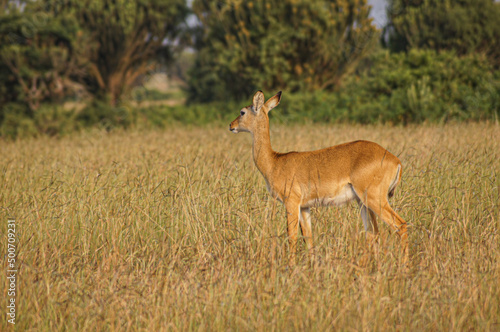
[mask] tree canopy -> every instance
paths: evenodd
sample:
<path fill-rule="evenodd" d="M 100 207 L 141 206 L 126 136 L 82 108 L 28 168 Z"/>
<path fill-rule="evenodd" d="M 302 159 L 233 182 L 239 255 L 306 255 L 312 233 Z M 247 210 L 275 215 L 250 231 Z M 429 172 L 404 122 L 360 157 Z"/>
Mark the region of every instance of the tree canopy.
<path fill-rule="evenodd" d="M 0 94 L 0 105 L 14 101 L 21 101 L 27 105 L 30 111 L 34 111 L 45 101 L 58 101 L 67 94 L 70 87 L 69 78 L 78 71 L 78 59 L 75 55 L 75 46 L 84 41 L 78 35 L 79 28 L 75 21 L 65 16 L 55 16 L 43 11 L 39 11 L 39 4 L 30 2 L 16 3 L 9 2 L 2 5 L 0 13 L 0 79 L 2 83 Z"/>
<path fill-rule="evenodd" d="M 132 1 L 124 0 L 110 1 L 96 0 L 78 1 L 72 0 L 70 6 L 64 10 L 74 13 L 81 27 L 90 34 L 93 43 L 86 54 L 89 64 L 88 74 L 84 78 L 85 84 L 95 95 L 103 91 L 114 105 L 121 96 L 129 91 L 135 81 L 154 67 L 159 59 L 168 63 L 173 59 L 173 53 L 176 47 L 175 42 L 184 31 L 182 26 L 188 11 L 185 0 L 138 0 Z"/>
<path fill-rule="evenodd" d="M 230 97 L 237 98 L 246 96 L 256 89 L 286 89 L 290 91 L 326 89 L 333 89 L 338 86 L 343 76 L 352 72 L 361 58 L 367 54 L 373 46 L 377 31 L 369 15 L 370 8 L 364 0 L 320 0 L 316 1 L 300 0 L 256 0 L 252 1 L 230 0 L 222 2 L 203 0 L 195 0 L 192 8 L 202 24 L 196 42 L 197 57 L 194 68 L 191 73 L 190 95 L 192 100 L 206 101 Z"/>
<path fill-rule="evenodd" d="M 0 79 L 10 84 L 2 89 L 9 89 L 9 100 L 0 100 L 4 103 L 18 99 L 28 104 L 31 110 L 36 110 L 42 101 L 53 101 L 64 96 L 75 83 L 81 84 L 89 93 L 100 99 L 107 99 L 113 106 L 145 74 L 159 61 L 170 62 L 179 44 L 178 40 L 185 31 L 183 25 L 188 9 L 184 0 L 119 0 L 115 1 L 97 0 L 75 1 L 42 0 L 38 1 L 4 1 L 1 7 L 0 34 L 0 54 L 2 61 L 0 68 Z"/>
<path fill-rule="evenodd" d="M 387 29 L 389 34 L 388 46 L 394 51 L 407 51 L 413 48 L 419 48 L 432 49 L 437 51 L 446 50 L 453 50 L 459 55 L 474 53 L 485 53 L 495 67 L 500 67 L 500 4 L 492 0 L 389 0 L 388 15 L 390 23 Z"/>

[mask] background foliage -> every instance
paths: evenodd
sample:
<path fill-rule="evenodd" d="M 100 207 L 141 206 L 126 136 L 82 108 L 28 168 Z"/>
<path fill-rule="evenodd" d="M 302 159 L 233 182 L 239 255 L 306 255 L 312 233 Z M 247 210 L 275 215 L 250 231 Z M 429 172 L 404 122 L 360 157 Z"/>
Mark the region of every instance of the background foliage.
<path fill-rule="evenodd" d="M 368 123 L 384 122 L 397 123 L 445 122 L 451 120 L 497 120 L 500 100 L 498 74 L 494 76 L 492 66 L 484 56 L 474 54 L 458 58 L 454 52 L 440 52 L 414 49 L 406 53 L 391 53 L 385 50 L 373 54 L 357 73 L 347 78 L 342 89 L 332 94 L 321 93 L 314 97 L 316 101 L 325 100 L 311 108 L 308 96 L 301 98 L 305 103 L 292 99 L 288 111 L 298 113 L 297 117 L 302 116 L 305 110 L 310 110 L 308 117 L 320 121 L 339 121 L 346 120 L 351 122 Z"/>
<path fill-rule="evenodd" d="M 70 7 L 64 10 L 75 15 L 82 28 L 90 34 L 95 47 L 87 55 L 89 73 L 84 78 L 85 84 L 94 95 L 104 94 L 103 99 L 109 99 L 109 103 L 114 106 L 120 103 L 119 99 L 126 95 L 141 76 L 154 68 L 157 61 L 171 62 L 175 51 L 177 47 L 171 42 L 183 33 L 182 24 L 187 13 L 187 8 L 184 0 L 112 1 L 93 0 L 88 2 L 73 1 Z"/>
<path fill-rule="evenodd" d="M 352 72 L 361 58 L 373 48 L 376 33 L 376 29 L 368 15 L 370 10 L 365 1 L 334 1 L 282 0 L 233 1 L 219 2 L 199 0 L 193 2 L 194 11 L 201 22 L 196 46 L 198 57 L 191 73 L 190 88 L 190 100 L 205 102 L 229 97 L 246 98 L 257 89 L 274 90 L 281 89 L 293 92 L 299 91 L 330 90 L 339 85 L 342 78 Z"/>
<path fill-rule="evenodd" d="M 453 50 L 459 55 L 474 53 L 484 53 L 497 69 L 500 65 L 500 24 L 498 18 L 500 14 L 500 3 L 491 0 L 389 0 L 389 7 L 388 11 L 390 22 L 386 29 L 389 34 L 389 42 L 386 46 L 395 51 L 408 51 L 413 48 L 424 48 L 438 51 L 445 50 Z"/>
<path fill-rule="evenodd" d="M 36 112 L 44 102 L 59 102 L 66 96 L 72 93 L 71 79 L 79 72 L 81 59 L 77 56 L 77 47 L 84 42 L 76 22 L 65 15 L 55 15 L 49 10 L 40 11 L 40 4 L 36 2 L 26 2 L 12 3 L 8 2 L 2 9 L 0 23 L 0 81 L 0 107 L 13 101 L 24 105 L 28 108 L 27 112 L 32 113 Z"/>
<path fill-rule="evenodd" d="M 493 1 L 447 0 L 390 0 L 388 10 L 389 22 L 383 31 L 376 29 L 369 17 L 370 8 L 364 0 L 263 0 L 249 1 L 231 0 L 219 2 L 195 0 L 190 9 L 184 0 L 143 0 L 125 1 L 89 0 L 82 2 L 70 0 L 9 1 L 1 0 L 0 5 L 0 136 L 13 138 L 43 134 L 58 135 L 96 126 L 110 130 L 116 127 L 167 126 L 172 123 L 206 124 L 215 121 L 227 121 L 240 106 L 248 104 L 255 89 L 262 89 L 268 94 L 284 91 L 283 107 L 273 115 L 281 121 L 388 123 L 407 123 L 483 120 L 498 121 L 500 72 L 498 58 L 500 34 L 499 5 Z M 156 72 L 166 72 L 178 81 L 183 90 L 169 91 L 148 90 L 142 83 Z"/>

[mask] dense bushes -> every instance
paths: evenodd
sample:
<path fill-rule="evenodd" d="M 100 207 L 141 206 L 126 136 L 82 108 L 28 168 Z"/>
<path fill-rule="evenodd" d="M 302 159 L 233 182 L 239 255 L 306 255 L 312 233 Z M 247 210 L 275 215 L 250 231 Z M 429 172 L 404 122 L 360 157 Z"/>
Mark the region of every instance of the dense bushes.
<path fill-rule="evenodd" d="M 277 121 L 344 122 L 369 123 L 409 123 L 484 120 L 498 121 L 500 114 L 500 71 L 495 71 L 484 57 L 473 54 L 459 58 L 452 52 L 437 52 L 429 50 L 413 50 L 408 53 L 391 53 L 386 50 L 381 50 L 366 60 L 357 73 L 348 77 L 343 85 L 335 92 L 316 91 L 292 93 L 284 89 L 281 105 L 270 115 Z M 237 115 L 239 109 L 251 101 L 251 94 L 239 101 L 224 100 L 208 103 L 171 106 L 153 106 L 140 108 L 125 104 L 114 108 L 105 102 L 94 102 L 79 111 L 63 110 L 61 106 L 45 105 L 33 115 L 26 114 L 30 110 L 15 104 L 10 104 L 2 110 L 0 135 L 10 137 L 43 134 L 62 134 L 79 129 L 96 126 L 106 129 L 135 127 L 166 127 L 180 123 L 198 125 L 216 122 L 227 122 Z M 278 91 L 264 91 L 268 97 Z"/>
<path fill-rule="evenodd" d="M 437 53 L 433 51 L 413 50 L 408 53 L 391 54 L 387 51 L 381 51 L 368 59 L 364 69 L 349 77 L 337 92 L 319 92 L 291 95 L 285 94 L 281 106 L 281 113 L 291 119 L 310 119 L 310 121 L 375 123 L 379 122 L 400 123 L 440 122 L 451 120 L 497 120 L 500 114 L 500 72 L 494 72 L 487 60 L 478 55 L 459 57 L 450 52 Z"/>
<path fill-rule="evenodd" d="M 421 0 L 417 1 L 399 0 L 388 0 L 388 14 L 390 22 L 385 30 L 389 41 L 387 46 L 394 51 L 408 51 L 414 48 L 430 49 L 438 51 L 453 50 L 459 55 L 475 53 L 484 53 L 496 68 L 500 68 L 500 23 L 498 19 L 500 15 L 500 3 L 495 0 Z"/>
<path fill-rule="evenodd" d="M 392 54 L 386 50 L 381 50 L 368 59 L 357 73 L 347 78 L 344 85 L 334 92 L 319 91 L 291 93 L 285 89 L 280 107 L 272 112 L 272 117 L 279 121 L 344 122 L 369 123 L 407 123 L 492 120 L 497 121 L 500 115 L 500 71 L 494 71 L 486 58 L 473 54 L 459 58 L 452 52 L 437 52 L 429 50 L 412 50 L 408 54 L 398 53 Z M 224 100 L 215 103 L 170 107 L 164 106 L 140 110 L 141 116 L 149 125 L 164 126 L 170 123 L 180 123 L 201 124 L 220 120 L 228 121 L 237 116 L 239 109 L 250 102 L 252 95 L 238 102 Z M 263 91 L 269 97 L 278 91 Z"/>
<path fill-rule="evenodd" d="M 9 103 L 0 109 L 0 136 L 8 138 L 25 137 L 41 135 L 62 135 L 73 132 L 79 128 L 81 124 L 76 119 L 76 115 L 74 111 L 70 111 L 64 110 L 61 106 L 53 104 L 42 104 L 36 112 L 31 112 L 29 108 L 19 103 Z"/>
<path fill-rule="evenodd" d="M 370 66 L 356 75 L 349 77 L 339 95 L 337 107 L 343 110 L 349 120 L 369 123 L 379 121 L 398 123 L 447 121 L 451 119 L 462 120 L 481 120 L 497 118 L 499 110 L 499 82 L 498 71 L 495 76 L 490 64 L 485 58 L 476 54 L 460 57 L 451 52 L 437 53 L 433 51 L 412 50 L 408 53 L 391 54 L 385 50 L 372 57 Z"/>

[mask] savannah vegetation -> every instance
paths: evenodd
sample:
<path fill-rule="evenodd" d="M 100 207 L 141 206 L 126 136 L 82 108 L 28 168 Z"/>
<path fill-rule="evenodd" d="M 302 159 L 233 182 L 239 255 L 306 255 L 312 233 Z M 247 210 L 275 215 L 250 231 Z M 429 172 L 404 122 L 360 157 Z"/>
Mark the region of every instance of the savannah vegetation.
<path fill-rule="evenodd" d="M 400 265 L 400 240 L 381 222 L 379 250 L 370 251 L 365 243 L 365 235 L 357 203 L 339 208 L 317 208 L 312 210 L 314 242 L 319 262 L 311 267 L 305 244 L 299 240 L 297 266 L 289 269 L 285 213 L 283 206 L 268 196 L 264 181 L 252 162 L 250 136 L 230 134 L 226 125 L 146 131 L 83 132 L 56 140 L 48 137 L 5 143 L 0 146 L 1 213 L 17 218 L 19 275 L 17 330 L 108 330 L 112 331 L 189 330 L 415 330 L 422 331 L 453 330 L 497 331 L 500 323 L 500 163 L 500 129 L 496 125 L 481 123 L 393 127 L 382 125 L 276 125 L 271 118 L 271 140 L 276 151 L 309 150 L 357 139 L 377 141 L 403 160 L 403 177 L 391 204 L 408 223 L 411 263 L 408 271 Z M 6 285 L 6 273 L 0 273 L 0 284 Z M 0 223 L 0 233 L 6 234 L 6 222 Z M 1 319 L 0 330 L 7 330 L 6 319 Z M 7 288 L 1 288 L 3 299 Z"/>
<path fill-rule="evenodd" d="M 366 0 L 318 0 L 192 1 L 190 7 L 183 0 L 116 1 L 0 0 L 0 239 L 5 243 L 8 217 L 16 220 L 18 277 L 16 326 L 1 318 L 0 329 L 55 331 L 68 330 L 140 331 L 229 330 L 407 330 L 420 331 L 465 330 L 497 331 L 500 327 L 500 132 L 499 3 L 492 0 L 388 0 L 388 23 L 383 29 L 374 26 Z M 307 151 L 359 139 L 372 140 L 387 148 L 403 162 L 402 180 L 390 204 L 408 223 L 410 265 L 400 266 L 400 242 L 387 225 L 379 221 L 379 247 L 369 248 L 357 205 L 313 209 L 314 243 L 318 260 L 311 266 L 303 240 L 298 245 L 297 265 L 289 268 L 285 208 L 270 197 L 252 159 L 250 136 L 229 134 L 228 125 L 259 88 L 269 97 L 283 89 L 283 101 L 271 114 L 271 141 L 275 151 Z M 176 84 L 175 89 L 158 89 L 148 82 L 157 73 L 167 74 Z M 1 272 L 0 285 L 7 285 L 6 273 Z M 7 298 L 7 289 L 1 286 L 0 298 Z M 7 265 L 2 243 L 1 266 Z"/>
<path fill-rule="evenodd" d="M 295 0 L 217 1 L 195 0 L 188 4 L 182 0 L 115 1 L 93 0 L 85 1 L 63 0 L 18 1 L 1 0 L 0 5 L 0 137 L 10 139 L 43 135 L 62 136 L 91 128 L 107 129 L 140 127 L 144 123 L 152 127 L 165 127 L 173 122 L 185 124 L 210 124 L 229 119 L 229 114 L 258 89 L 270 94 L 283 90 L 290 100 L 282 105 L 282 115 L 288 121 L 326 123 L 404 124 L 417 123 L 446 123 L 452 121 L 498 121 L 500 109 L 500 73 L 498 52 L 500 3 L 490 0 L 411 1 L 405 0 L 388 0 L 388 21 L 385 27 L 377 27 L 369 15 L 370 9 L 366 0 Z M 158 73 L 166 73 L 180 88 L 164 91 L 148 86 L 148 81 Z"/>

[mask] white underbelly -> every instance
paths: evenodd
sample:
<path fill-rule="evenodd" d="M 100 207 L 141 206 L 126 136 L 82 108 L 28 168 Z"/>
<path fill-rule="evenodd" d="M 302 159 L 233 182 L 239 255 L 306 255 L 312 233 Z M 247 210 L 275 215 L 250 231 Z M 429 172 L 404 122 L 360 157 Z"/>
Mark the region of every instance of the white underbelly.
<path fill-rule="evenodd" d="M 354 199 L 356 195 L 350 184 L 347 184 L 337 195 L 333 196 L 327 196 L 314 199 L 305 202 L 300 206 L 305 208 L 315 206 L 326 206 L 331 205 L 340 206 L 349 202 Z"/>

